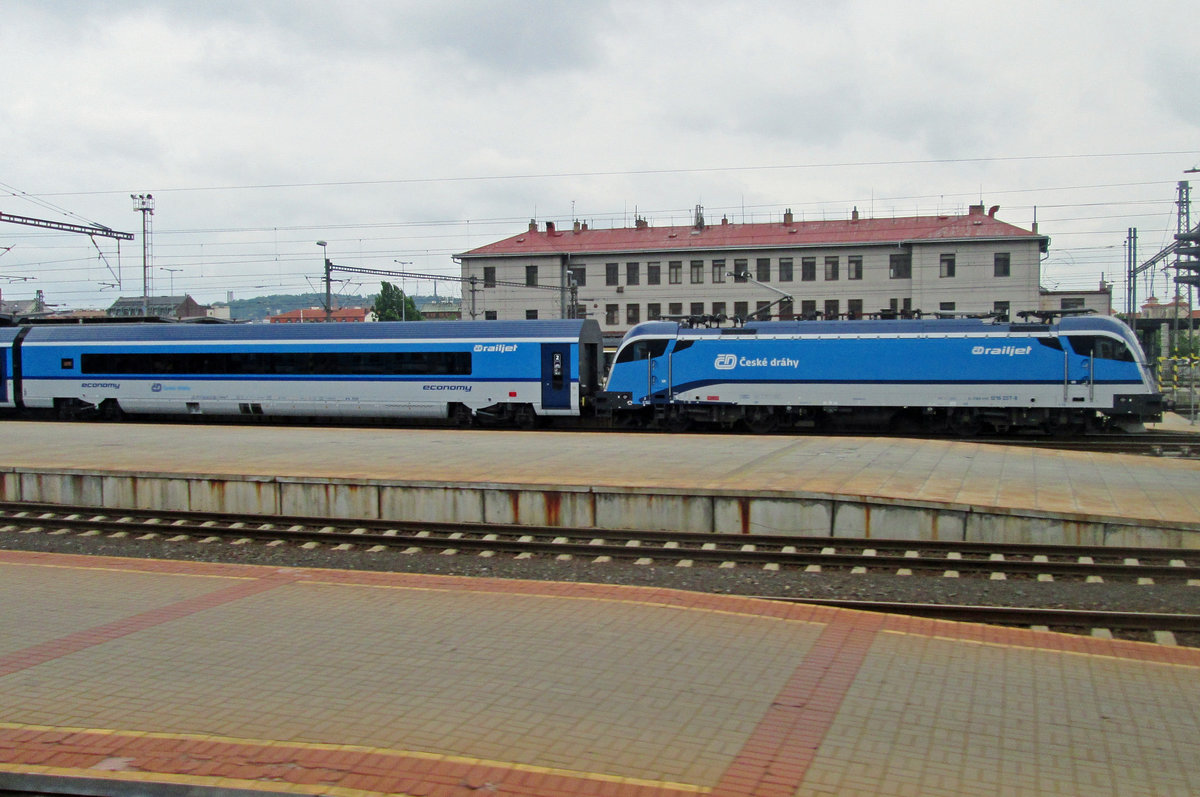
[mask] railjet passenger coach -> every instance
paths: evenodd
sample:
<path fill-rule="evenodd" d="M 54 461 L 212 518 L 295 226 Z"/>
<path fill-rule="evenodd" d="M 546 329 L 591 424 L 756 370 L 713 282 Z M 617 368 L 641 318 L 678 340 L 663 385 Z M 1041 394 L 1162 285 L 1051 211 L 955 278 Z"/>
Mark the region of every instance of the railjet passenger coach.
<path fill-rule="evenodd" d="M 465 424 L 479 418 L 531 427 L 542 416 L 579 416 L 585 399 L 599 389 L 602 354 L 600 328 L 595 321 L 509 321 L 254 325 L 133 324 L 53 325 L 0 328 L 0 406 L 52 410 L 61 418 L 89 415 L 116 417 L 123 413 L 398 418 L 453 418 Z"/>
<path fill-rule="evenodd" d="M 970 434 L 985 430 L 1073 431 L 1096 426 L 1136 424 L 1161 417 L 1162 401 L 1136 339 L 1122 322 L 1108 318 L 1067 317 L 1056 323 L 999 323 L 984 319 L 756 322 L 730 328 L 692 328 L 672 322 L 649 322 L 633 328 L 621 344 L 600 403 L 607 413 L 632 415 L 643 422 L 683 427 L 696 422 L 727 424 L 739 421 L 762 431 L 791 426 L 912 426 Z"/>

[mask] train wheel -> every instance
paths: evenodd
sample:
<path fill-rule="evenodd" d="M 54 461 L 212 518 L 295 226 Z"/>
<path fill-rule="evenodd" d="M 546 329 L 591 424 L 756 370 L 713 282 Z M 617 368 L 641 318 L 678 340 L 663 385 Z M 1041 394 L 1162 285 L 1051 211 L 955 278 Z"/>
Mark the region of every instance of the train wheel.
<path fill-rule="evenodd" d="M 963 437 L 975 437 L 982 429 L 982 423 L 975 411 L 964 409 L 952 411 L 948 420 L 949 428 L 956 434 Z"/>
<path fill-rule="evenodd" d="M 531 404 L 522 404 L 517 407 L 514 414 L 514 422 L 519 428 L 527 430 L 537 428 L 539 419 Z"/>
<path fill-rule="evenodd" d="M 746 425 L 753 433 L 764 434 L 775 431 L 778 427 L 778 419 L 772 409 L 768 407 L 752 407 L 746 410 L 745 421 Z"/>

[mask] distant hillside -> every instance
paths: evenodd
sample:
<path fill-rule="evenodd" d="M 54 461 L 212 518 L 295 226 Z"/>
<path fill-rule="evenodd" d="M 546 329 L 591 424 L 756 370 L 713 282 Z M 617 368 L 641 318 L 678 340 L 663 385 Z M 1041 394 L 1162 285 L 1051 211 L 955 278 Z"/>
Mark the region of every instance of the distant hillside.
<path fill-rule="evenodd" d="M 263 296 L 246 299 L 238 299 L 228 303 L 220 302 L 213 304 L 218 305 L 229 305 L 231 319 L 241 321 L 263 321 L 269 316 L 312 307 L 323 308 L 325 299 L 324 293 L 308 293 L 304 294 L 282 294 Z M 333 296 L 334 305 L 339 308 L 358 307 L 373 307 L 377 294 L 367 296 L 351 295 Z M 431 296 L 422 296 L 414 294 L 413 299 L 418 302 L 435 298 Z"/>

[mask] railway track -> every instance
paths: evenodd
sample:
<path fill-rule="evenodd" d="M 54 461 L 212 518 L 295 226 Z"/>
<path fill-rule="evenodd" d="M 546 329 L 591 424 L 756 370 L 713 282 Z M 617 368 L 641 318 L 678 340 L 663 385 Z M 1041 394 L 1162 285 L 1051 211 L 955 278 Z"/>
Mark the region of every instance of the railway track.
<path fill-rule="evenodd" d="M 503 557 L 682 568 L 750 568 L 758 570 L 943 577 L 949 579 L 1015 580 L 1200 586 L 1200 551 L 1167 549 L 925 541 L 697 534 L 654 531 L 575 529 L 555 527 L 489 526 L 297 517 L 254 517 L 167 511 L 117 511 L 101 508 L 0 502 L 0 540 L 9 535 L 62 535 L 202 544 L 285 546 L 369 554 L 383 551 L 450 556 Z M 1165 633 L 1191 635 L 1200 645 L 1200 614 L 1105 612 L 1057 609 L 799 598 L 807 602 L 966 621 L 1079 630 L 1098 628 L 1132 632 L 1136 638 Z"/>

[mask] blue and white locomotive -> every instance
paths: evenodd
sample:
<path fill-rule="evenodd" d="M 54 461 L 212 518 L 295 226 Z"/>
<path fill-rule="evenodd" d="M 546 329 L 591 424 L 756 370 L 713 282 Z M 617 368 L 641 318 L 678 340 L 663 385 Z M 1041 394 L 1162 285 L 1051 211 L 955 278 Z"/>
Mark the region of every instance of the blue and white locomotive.
<path fill-rule="evenodd" d="M 323 417 L 452 418 L 464 424 L 482 419 L 532 426 L 545 416 L 579 416 L 584 401 L 598 390 L 603 357 L 601 332 L 595 320 L 575 321 L 440 322 L 256 325 L 130 324 L 46 325 L 0 328 L 0 407 L 53 410 L 62 419 L 93 414 L 115 417 L 123 413 Z"/>
<path fill-rule="evenodd" d="M 675 322 L 647 322 L 630 330 L 620 345 L 599 403 L 605 412 L 649 424 L 682 429 L 693 423 L 745 424 L 756 430 L 834 426 L 915 427 L 972 434 L 982 430 L 1070 431 L 1102 426 L 1130 427 L 1161 417 L 1162 401 L 1136 339 L 1125 323 L 1106 317 L 1064 317 L 1056 323 L 999 323 L 981 319 L 751 322 L 731 328 L 694 328 Z"/>

